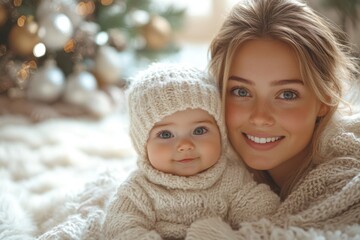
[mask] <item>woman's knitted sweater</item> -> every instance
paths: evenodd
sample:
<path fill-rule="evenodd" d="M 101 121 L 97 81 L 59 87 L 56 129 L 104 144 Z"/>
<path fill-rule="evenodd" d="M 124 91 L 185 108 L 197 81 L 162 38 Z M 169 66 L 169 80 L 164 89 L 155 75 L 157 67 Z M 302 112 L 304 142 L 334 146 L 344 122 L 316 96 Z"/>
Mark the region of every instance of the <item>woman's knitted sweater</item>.
<path fill-rule="evenodd" d="M 275 214 L 271 217 L 264 218 L 258 221 L 247 221 L 242 223 L 239 230 L 234 231 L 226 224 L 219 219 L 211 218 L 195 222 L 188 230 L 187 239 L 284 239 L 360 239 L 360 114 L 336 120 L 337 124 L 333 123 L 322 137 L 320 151 L 326 160 L 321 162 L 309 172 L 281 205 Z"/>
<path fill-rule="evenodd" d="M 243 165 L 236 162 L 228 161 L 226 157 L 222 157 L 213 167 L 199 174 L 189 177 L 182 177 L 164 173 L 152 168 L 148 162 L 143 159 L 138 161 L 139 170 L 134 172 L 127 181 L 120 186 L 108 208 L 103 227 L 106 240 L 113 239 L 184 239 L 188 228 L 195 220 L 218 216 L 235 229 L 240 222 L 269 214 L 274 213 L 279 204 L 279 197 L 270 190 L 268 186 L 255 183 Z"/>

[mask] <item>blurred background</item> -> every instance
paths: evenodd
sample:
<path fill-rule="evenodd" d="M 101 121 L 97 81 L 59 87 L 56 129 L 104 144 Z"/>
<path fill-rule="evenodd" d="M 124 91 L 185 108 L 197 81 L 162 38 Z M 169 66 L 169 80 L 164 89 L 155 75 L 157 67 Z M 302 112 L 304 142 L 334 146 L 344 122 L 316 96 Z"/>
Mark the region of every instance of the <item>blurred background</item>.
<path fill-rule="evenodd" d="M 80 229 L 95 229 L 84 225 L 86 220 L 94 222 L 101 211 L 106 200 L 97 200 L 99 194 L 111 195 L 119 183 L 125 180 L 136 167 L 136 155 L 129 138 L 124 91 L 134 74 L 156 61 L 184 62 L 205 70 L 207 66 L 209 43 L 220 27 L 226 14 L 236 1 L 232 0 L 0 0 L 0 210 L 0 235 L 7 239 L 30 239 L 45 234 L 46 239 L 58 239 L 59 235 L 51 238 L 51 233 L 60 234 L 67 231 L 66 226 L 76 226 L 79 231 L 68 231 L 74 234 L 81 233 Z M 360 42 L 359 17 L 360 0 L 310 0 L 310 5 L 344 29 L 354 47 L 354 54 L 358 54 Z M 92 192 L 95 200 L 76 196 L 90 196 Z M 73 239 L 73 235 L 66 235 L 66 239 Z M 80 220 L 79 224 L 71 221 Z"/>
<path fill-rule="evenodd" d="M 67 116 L 71 117 L 86 116 L 101 118 L 121 108 L 123 104 L 123 91 L 135 73 L 155 61 L 185 62 L 205 70 L 208 60 L 208 45 L 219 28 L 226 14 L 236 0 L 104 0 L 0 0 L 0 114 L 21 114 L 29 116 L 36 121 L 59 116 Z M 309 4 L 316 10 L 344 29 L 357 52 L 360 44 L 359 18 L 360 0 L 308 0 Z"/>

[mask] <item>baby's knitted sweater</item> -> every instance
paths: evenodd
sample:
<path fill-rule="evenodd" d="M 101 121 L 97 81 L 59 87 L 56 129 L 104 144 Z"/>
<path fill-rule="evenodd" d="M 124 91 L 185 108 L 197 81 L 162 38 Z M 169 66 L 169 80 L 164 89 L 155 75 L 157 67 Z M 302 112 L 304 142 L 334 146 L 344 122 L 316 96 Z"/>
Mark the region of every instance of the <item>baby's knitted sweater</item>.
<path fill-rule="evenodd" d="M 319 161 L 315 167 L 310 171 L 281 205 L 274 215 L 257 221 L 247 221 L 242 223 L 240 229 L 236 231 L 232 230 L 226 223 L 216 218 L 211 218 L 195 222 L 189 229 L 187 239 L 206 240 L 215 239 L 360 239 L 360 114 L 336 120 L 328 129 L 322 137 L 320 148 L 321 154 L 326 157 L 323 162 Z"/>
<path fill-rule="evenodd" d="M 218 216 L 234 228 L 238 227 L 240 222 L 273 213 L 278 208 L 279 198 L 264 184 L 256 184 L 242 164 L 238 162 L 228 161 L 226 157 L 221 157 L 218 163 L 206 171 L 194 176 L 187 177 L 177 176 L 160 172 L 153 168 L 143 159 L 139 161 L 139 170 L 134 172 L 126 182 L 121 185 L 109 206 L 103 227 L 105 239 L 184 239 L 188 228 L 194 220 Z"/>

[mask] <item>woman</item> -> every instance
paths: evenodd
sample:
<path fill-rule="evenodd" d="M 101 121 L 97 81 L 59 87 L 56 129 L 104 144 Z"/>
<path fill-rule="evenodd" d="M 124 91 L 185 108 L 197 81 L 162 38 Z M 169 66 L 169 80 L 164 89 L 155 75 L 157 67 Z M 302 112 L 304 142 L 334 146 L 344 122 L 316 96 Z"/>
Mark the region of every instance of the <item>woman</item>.
<path fill-rule="evenodd" d="M 218 81 L 224 102 L 229 139 L 234 149 L 252 172 L 257 182 L 265 182 L 280 195 L 282 202 L 276 214 L 270 219 L 262 219 L 256 222 L 244 222 L 236 232 L 219 219 L 205 219 L 193 223 L 187 234 L 187 239 L 227 239 L 272 238 L 277 239 L 310 238 L 321 236 L 336 238 L 360 237 L 360 166 L 360 117 L 358 113 L 350 117 L 341 116 L 342 106 L 350 107 L 344 100 L 345 82 L 354 80 L 357 67 L 349 49 L 340 42 L 340 37 L 326 20 L 318 15 L 304 3 L 296 0 L 246 0 L 238 3 L 231 11 L 211 45 L 211 55 L 210 70 Z"/>

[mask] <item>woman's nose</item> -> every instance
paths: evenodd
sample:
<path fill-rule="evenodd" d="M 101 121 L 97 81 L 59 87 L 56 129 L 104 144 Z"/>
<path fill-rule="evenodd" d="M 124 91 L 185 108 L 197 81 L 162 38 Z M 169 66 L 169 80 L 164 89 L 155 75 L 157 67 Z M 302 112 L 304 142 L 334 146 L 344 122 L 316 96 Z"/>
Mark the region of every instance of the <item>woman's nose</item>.
<path fill-rule="evenodd" d="M 194 145 L 192 141 L 190 139 L 186 138 L 187 139 L 181 139 L 178 144 L 177 150 L 181 152 L 184 151 L 189 151 L 194 149 Z"/>
<path fill-rule="evenodd" d="M 250 123 L 260 126 L 270 126 L 274 124 L 273 111 L 271 108 L 270 104 L 269 104 L 265 101 L 257 101 L 254 105 L 252 111 L 252 113 L 250 117 Z"/>

